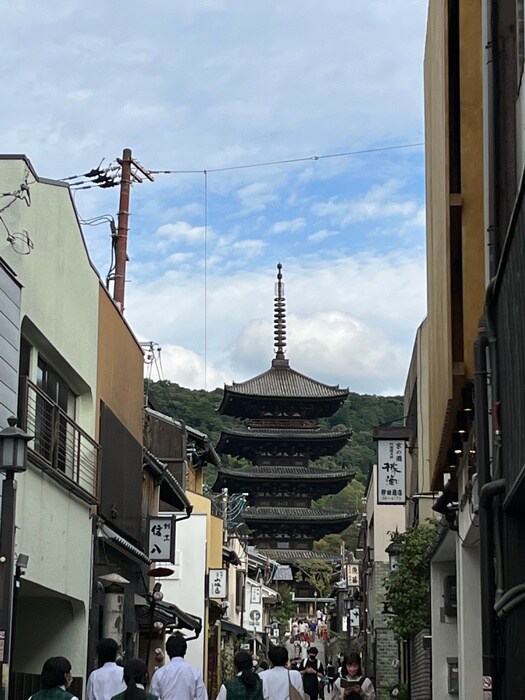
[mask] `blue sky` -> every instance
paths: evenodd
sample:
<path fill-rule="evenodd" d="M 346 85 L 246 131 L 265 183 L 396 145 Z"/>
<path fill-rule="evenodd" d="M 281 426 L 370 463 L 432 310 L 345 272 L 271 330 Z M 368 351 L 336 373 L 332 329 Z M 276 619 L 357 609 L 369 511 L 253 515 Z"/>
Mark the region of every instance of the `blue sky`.
<path fill-rule="evenodd" d="M 26 153 L 41 177 L 62 178 L 114 161 L 126 146 L 150 170 L 199 171 L 161 175 L 132 189 L 126 317 L 140 339 L 161 345 L 162 376 L 190 388 L 211 388 L 265 371 L 272 357 L 273 289 L 277 261 L 283 264 L 288 314 L 288 355 L 294 368 L 327 382 L 369 393 L 402 392 L 416 328 L 425 314 L 424 243 L 424 148 L 382 149 L 423 142 L 422 72 L 426 3 L 414 0 L 268 0 L 259 3 L 236 0 L 189 0 L 116 3 L 71 1 L 46 7 L 34 0 L 4 8 L 0 36 L 4 50 L 4 109 L 0 115 L 4 153 Z M 90 189 L 75 192 L 76 208 L 84 219 L 118 212 L 118 190 Z M 104 278 L 109 264 L 109 227 L 84 226 L 91 257 Z M 371 153 L 237 169 L 241 166 L 367 150 Z"/>

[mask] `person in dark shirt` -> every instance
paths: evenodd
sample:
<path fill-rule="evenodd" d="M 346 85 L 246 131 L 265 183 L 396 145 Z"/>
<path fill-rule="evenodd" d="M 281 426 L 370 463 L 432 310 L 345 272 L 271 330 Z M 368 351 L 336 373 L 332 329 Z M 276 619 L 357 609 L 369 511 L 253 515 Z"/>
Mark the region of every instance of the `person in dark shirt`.
<path fill-rule="evenodd" d="M 324 669 L 322 664 L 317 660 L 318 650 L 314 647 L 310 647 L 308 650 L 308 658 L 302 661 L 299 669 L 303 678 L 304 691 L 308 694 L 311 700 L 318 700 L 319 696 L 320 685 L 319 681 L 324 675 Z"/>

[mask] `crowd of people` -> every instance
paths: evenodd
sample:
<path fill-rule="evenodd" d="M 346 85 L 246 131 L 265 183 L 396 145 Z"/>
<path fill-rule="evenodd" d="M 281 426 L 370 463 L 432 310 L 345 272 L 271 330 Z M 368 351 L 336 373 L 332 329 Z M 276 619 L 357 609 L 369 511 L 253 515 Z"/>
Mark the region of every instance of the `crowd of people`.
<path fill-rule="evenodd" d="M 296 617 L 292 620 L 291 627 L 291 638 L 293 642 L 303 642 L 310 643 L 314 641 L 316 637 L 323 641 L 328 641 L 328 627 L 326 614 L 320 610 L 316 610 L 316 618 L 301 618 Z"/>
<path fill-rule="evenodd" d="M 221 684 L 216 700 L 322 700 L 326 678 L 333 700 L 375 700 L 375 692 L 371 680 L 363 675 L 360 656 L 355 653 L 345 656 L 339 669 L 329 662 L 325 670 L 318 658 L 318 649 L 309 646 L 308 656 L 292 669 L 286 647 L 273 645 L 268 650 L 269 668 L 255 667 L 252 655 L 246 651 L 240 651 L 234 656 L 235 676 Z M 188 644 L 183 635 L 177 633 L 168 638 L 165 648 L 170 661 L 156 668 L 149 684 L 148 669 L 141 659 L 126 660 L 123 667 L 116 663 L 118 644 L 112 639 L 101 640 L 97 647 L 98 668 L 89 675 L 86 690 L 86 700 L 208 700 L 208 695 L 201 673 L 184 660 Z M 79 700 L 67 690 L 72 681 L 71 664 L 65 657 L 52 657 L 44 663 L 41 676 L 41 690 L 31 696 L 30 700 Z"/>

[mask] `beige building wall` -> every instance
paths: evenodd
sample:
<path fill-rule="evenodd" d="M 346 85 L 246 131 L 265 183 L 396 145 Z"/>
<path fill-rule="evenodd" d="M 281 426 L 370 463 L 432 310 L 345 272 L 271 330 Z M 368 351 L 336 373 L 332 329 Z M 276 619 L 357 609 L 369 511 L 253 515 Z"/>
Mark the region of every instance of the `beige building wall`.
<path fill-rule="evenodd" d="M 142 445 L 144 388 L 143 379 L 143 353 L 137 340 L 106 290 L 100 282 L 98 299 L 99 307 L 98 377 L 97 396 L 97 418 L 100 408 L 100 400 L 106 403 L 138 442 Z"/>
<path fill-rule="evenodd" d="M 0 242 L 0 255 L 15 272 L 22 286 L 22 331 L 33 347 L 30 368 L 30 380 L 36 381 L 37 351 L 66 381 L 76 395 L 74 421 L 94 439 L 96 424 L 95 400 L 97 380 L 97 358 L 99 278 L 89 259 L 69 189 L 61 183 L 40 179 L 24 157 L 0 157 L 0 192 L 14 192 L 27 180 L 31 199 L 18 199 L 1 214 L 10 232 L 15 235 L 27 230 L 32 247 L 24 247 L 26 254 L 17 253 L 3 235 Z M 58 484 L 30 462 L 28 470 L 17 478 L 16 554 L 23 553 L 29 556 L 28 567 L 21 584 L 13 666 L 15 671 L 39 674 L 44 658 L 66 653 L 72 663 L 74 675 L 84 676 L 86 663 L 91 571 L 91 510 L 89 505 Z"/>

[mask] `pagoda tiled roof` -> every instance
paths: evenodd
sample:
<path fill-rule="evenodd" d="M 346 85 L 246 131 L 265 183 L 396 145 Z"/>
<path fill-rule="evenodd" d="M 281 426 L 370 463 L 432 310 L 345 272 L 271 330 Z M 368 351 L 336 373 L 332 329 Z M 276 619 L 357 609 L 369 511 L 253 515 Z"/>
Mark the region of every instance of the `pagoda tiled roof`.
<path fill-rule="evenodd" d="M 317 551 L 308 549 L 304 550 L 298 549 L 266 549 L 260 548 L 259 550 L 261 554 L 265 555 L 271 560 L 273 560 L 279 563 L 288 563 L 296 561 L 314 560 L 335 561 L 340 561 L 340 555 L 330 552 Z"/>
<path fill-rule="evenodd" d="M 245 381 L 225 386 L 225 393 L 241 394 L 251 396 L 287 398 L 345 398 L 349 394 L 349 389 L 341 389 L 339 385 L 331 386 L 313 379 L 291 368 L 287 360 L 274 359 L 270 369 L 255 377 Z"/>
<path fill-rule="evenodd" d="M 357 518 L 355 513 L 330 511 L 312 508 L 290 507 L 266 507 L 258 506 L 256 507 L 249 507 L 244 510 L 242 516 L 247 523 L 251 521 L 276 520 L 281 522 L 286 521 L 302 521 L 316 523 L 339 523 L 348 521 L 349 525 Z"/>
<path fill-rule="evenodd" d="M 354 471 L 339 470 L 335 471 L 327 471 L 322 469 L 299 466 L 255 466 L 247 468 L 221 468 L 218 472 L 219 475 L 238 477 L 239 479 L 250 478 L 263 478 L 266 480 L 276 480 L 291 479 L 304 480 L 305 478 L 309 480 L 346 480 L 350 481 L 355 475 Z"/>
<path fill-rule="evenodd" d="M 311 429 L 291 428 L 260 428 L 236 427 L 223 430 L 221 434 L 221 441 L 225 437 L 230 436 L 239 437 L 245 439 L 251 439 L 270 438 L 273 440 L 284 440 L 289 441 L 290 439 L 319 441 L 330 439 L 335 439 L 339 440 L 343 438 L 350 439 L 352 432 L 351 430 L 335 430 L 323 431 L 318 428 Z"/>

